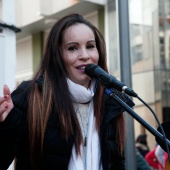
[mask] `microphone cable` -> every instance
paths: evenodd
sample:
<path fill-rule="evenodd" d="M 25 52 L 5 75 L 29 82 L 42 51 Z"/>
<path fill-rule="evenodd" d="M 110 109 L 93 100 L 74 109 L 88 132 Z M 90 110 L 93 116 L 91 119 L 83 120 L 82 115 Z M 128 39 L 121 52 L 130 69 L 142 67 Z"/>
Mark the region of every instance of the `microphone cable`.
<path fill-rule="evenodd" d="M 93 64 L 88 64 L 85 68 L 85 73 L 90 77 L 93 79 L 96 79 L 100 81 L 102 85 L 106 87 L 106 88 L 113 88 L 125 93 L 130 96 L 138 98 L 151 112 L 155 118 L 159 126 L 163 136 L 163 140 L 164 140 L 168 155 L 169 160 L 170 162 L 170 154 L 168 145 L 166 140 L 166 136 L 161 124 L 160 124 L 159 120 L 154 112 L 149 105 L 140 98 L 137 93 L 135 93 L 132 89 L 127 87 L 125 84 L 118 80 L 114 77 L 103 70 L 99 65 Z M 110 90 L 114 92 L 114 90 L 112 90 L 110 89 Z"/>
<path fill-rule="evenodd" d="M 168 155 L 168 159 L 170 162 L 170 153 L 166 138 L 166 136 L 163 128 L 162 127 L 162 126 L 158 118 L 152 108 L 143 100 L 139 97 L 137 93 L 136 92 L 136 96 L 135 97 L 143 103 L 151 112 L 156 120 L 156 121 L 158 124 L 160 128 L 160 130 L 162 133 L 163 138 L 165 145 L 165 146 L 167 150 Z M 114 89 L 110 89 L 109 90 L 113 92 L 111 93 L 114 93 Z M 106 89 L 108 89 L 107 87 Z M 123 91 L 122 93 L 124 93 Z"/>
<path fill-rule="evenodd" d="M 163 128 L 162 127 L 162 126 L 158 118 L 152 108 L 143 100 L 137 95 L 136 98 L 138 98 L 138 100 L 139 100 L 150 110 L 157 122 L 159 126 L 162 133 L 165 145 L 165 146 L 167 150 L 168 155 L 168 159 L 170 162 L 170 153 L 168 145 L 166 140 L 166 136 Z"/>

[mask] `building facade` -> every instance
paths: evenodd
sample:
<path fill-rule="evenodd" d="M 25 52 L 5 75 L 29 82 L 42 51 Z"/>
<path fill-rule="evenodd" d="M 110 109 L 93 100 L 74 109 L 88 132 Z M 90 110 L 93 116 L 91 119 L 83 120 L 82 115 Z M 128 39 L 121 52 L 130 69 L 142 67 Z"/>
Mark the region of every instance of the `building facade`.
<path fill-rule="evenodd" d="M 169 40 L 170 20 L 169 18 L 170 8 L 169 9 L 170 1 L 168 0 L 129 0 L 129 21 L 130 35 L 131 67 L 132 83 L 132 87 L 138 94 L 153 110 L 157 116 L 160 122 L 164 122 L 170 119 L 170 65 L 169 67 L 170 59 L 170 50 L 169 46 L 170 44 Z M 119 43 L 118 12 L 117 1 L 108 0 L 105 11 L 106 18 L 108 21 L 104 27 L 108 30 L 105 31 L 106 35 L 108 51 L 109 69 L 112 75 L 120 77 L 120 67 Z M 134 101 L 136 105 L 134 109 L 136 113 L 140 116 L 152 126 L 156 128 L 158 124 L 154 116 L 149 109 L 145 106 L 138 100 L 134 97 Z M 142 133 L 146 133 L 148 136 L 148 143 L 151 149 L 154 147 L 155 141 L 154 136 L 143 127 L 140 123 L 135 120 L 134 122 L 135 136 L 137 136 Z"/>

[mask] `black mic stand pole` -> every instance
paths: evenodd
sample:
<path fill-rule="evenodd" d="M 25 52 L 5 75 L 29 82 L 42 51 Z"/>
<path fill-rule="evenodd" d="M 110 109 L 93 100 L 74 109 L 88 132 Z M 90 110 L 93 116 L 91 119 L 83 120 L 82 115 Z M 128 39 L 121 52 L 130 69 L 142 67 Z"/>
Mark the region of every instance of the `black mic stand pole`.
<path fill-rule="evenodd" d="M 141 124 L 151 133 L 156 137 L 162 140 L 163 142 L 164 140 L 163 135 L 160 133 L 154 128 L 150 125 L 135 112 L 124 102 L 114 93 L 115 92 L 110 90 L 110 89 L 105 89 L 105 94 L 110 98 L 114 99 L 114 101 L 115 101 L 125 109 L 125 111 L 126 111 Z M 166 140 L 168 145 L 170 146 L 170 142 L 167 138 Z"/>

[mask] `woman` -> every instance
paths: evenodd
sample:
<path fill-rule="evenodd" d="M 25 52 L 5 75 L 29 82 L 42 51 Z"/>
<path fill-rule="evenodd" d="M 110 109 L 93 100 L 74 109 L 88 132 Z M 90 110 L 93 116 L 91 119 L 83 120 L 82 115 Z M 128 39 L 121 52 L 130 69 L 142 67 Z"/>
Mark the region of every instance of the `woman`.
<path fill-rule="evenodd" d="M 61 19 L 54 25 L 48 37 L 43 60 L 39 69 L 33 79 L 22 83 L 10 96 L 10 92 L 7 86 L 4 86 L 4 95 L 0 99 L 0 103 L 1 107 L 0 112 L 0 134 L 1 138 L 0 143 L 0 169 L 6 169 L 15 157 L 16 159 L 15 165 L 17 170 L 39 169 L 44 170 L 51 169 L 68 170 L 100 170 L 125 169 L 123 152 L 124 148 L 124 120 L 123 109 L 116 103 L 112 100 L 107 99 L 104 95 L 103 88 L 99 82 L 90 79 L 85 73 L 85 66 L 91 63 L 98 64 L 101 68 L 107 72 L 105 43 L 101 34 L 92 24 L 87 21 L 79 14 L 72 14 Z M 135 104 L 124 94 L 117 92 L 121 99 L 125 101 L 131 107 Z"/>

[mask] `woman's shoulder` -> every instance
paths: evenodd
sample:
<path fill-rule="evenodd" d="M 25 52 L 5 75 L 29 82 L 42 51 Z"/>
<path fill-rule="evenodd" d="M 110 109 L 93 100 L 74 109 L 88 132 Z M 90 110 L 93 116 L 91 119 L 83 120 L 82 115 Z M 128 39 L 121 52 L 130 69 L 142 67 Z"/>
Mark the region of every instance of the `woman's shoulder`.
<path fill-rule="evenodd" d="M 25 90 L 24 91 L 30 87 L 32 82 L 31 80 L 26 80 L 28 81 L 24 81 L 19 84 L 16 89 L 17 90 L 23 90 L 21 91 Z"/>
<path fill-rule="evenodd" d="M 106 98 L 105 103 L 105 111 L 104 109 L 105 113 L 103 119 L 103 121 L 104 119 L 103 124 L 107 124 L 108 122 L 114 118 L 115 118 L 120 115 L 125 111 L 123 107 L 116 102 L 113 98 L 110 98 L 106 97 L 105 100 Z M 133 107 L 134 105 L 134 103 L 132 101 L 126 94 L 118 92 L 115 92 L 116 96 L 117 96 L 125 103 L 130 107 Z"/>
<path fill-rule="evenodd" d="M 11 97 L 13 101 L 14 105 L 26 105 L 24 104 L 28 102 L 28 97 L 30 92 L 31 86 L 31 81 L 23 81 L 22 83 L 17 86 L 15 90 L 11 93 Z"/>
<path fill-rule="evenodd" d="M 19 93 L 28 93 L 30 91 L 31 87 L 31 82 L 33 81 L 29 80 L 28 81 L 24 81 L 19 84 L 14 90 L 11 94 L 12 96 Z"/>
<path fill-rule="evenodd" d="M 133 101 L 131 100 L 129 96 L 122 92 L 120 92 L 116 90 L 114 90 L 114 94 L 124 102 L 130 107 L 133 107 L 135 105 Z M 118 104 L 117 103 L 114 99 L 110 98 L 107 97 L 106 100 L 106 106 L 110 106 L 111 105 L 115 107 L 117 106 L 118 107 L 122 107 Z"/>

